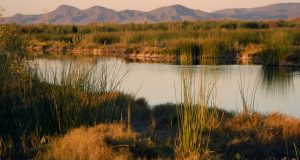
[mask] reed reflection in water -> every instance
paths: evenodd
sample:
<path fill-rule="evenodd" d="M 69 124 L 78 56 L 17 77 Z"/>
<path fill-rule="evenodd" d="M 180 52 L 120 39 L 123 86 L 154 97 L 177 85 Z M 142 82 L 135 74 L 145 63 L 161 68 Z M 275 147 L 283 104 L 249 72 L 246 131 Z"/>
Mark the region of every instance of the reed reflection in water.
<path fill-rule="evenodd" d="M 43 58 L 31 60 L 30 63 L 35 63 L 41 68 L 41 72 L 45 72 L 50 69 L 54 69 L 58 73 L 62 72 L 63 64 L 74 62 L 79 66 L 91 63 L 100 71 L 103 64 L 117 64 L 118 68 L 117 72 L 121 74 L 129 70 L 127 76 L 123 82 L 121 90 L 134 94 L 137 93 L 137 97 L 145 97 L 149 104 L 153 105 L 170 102 L 175 103 L 180 100 L 180 92 L 181 72 L 183 68 L 189 70 L 194 73 L 196 79 L 204 74 L 207 79 L 217 79 L 216 87 L 217 103 L 218 107 L 230 110 L 241 110 L 243 104 L 239 90 L 238 81 L 242 78 L 244 84 L 249 84 L 248 91 L 253 90 L 257 81 L 259 80 L 258 88 L 255 94 L 255 107 L 258 111 L 265 112 L 274 112 L 279 111 L 287 114 L 291 114 L 300 117 L 300 77 L 299 70 L 270 67 L 264 67 L 260 65 L 239 65 L 235 62 L 222 63 L 221 65 L 215 61 L 206 61 L 201 63 L 201 65 L 178 65 L 175 63 L 168 64 L 160 63 L 143 63 L 128 61 L 122 59 L 105 57 L 107 58 L 91 58 L 91 60 L 82 62 L 80 59 L 49 59 Z"/>

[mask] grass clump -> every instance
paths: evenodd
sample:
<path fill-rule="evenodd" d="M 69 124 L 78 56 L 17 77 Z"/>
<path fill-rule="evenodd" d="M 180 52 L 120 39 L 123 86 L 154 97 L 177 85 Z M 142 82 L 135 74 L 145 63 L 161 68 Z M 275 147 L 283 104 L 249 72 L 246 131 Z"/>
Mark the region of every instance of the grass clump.
<path fill-rule="evenodd" d="M 291 38 L 292 38 L 289 32 L 287 31 L 275 31 L 271 33 L 268 38 L 267 38 L 265 47 L 262 51 L 261 54 L 264 66 L 265 65 L 278 65 L 283 62 L 284 62 L 285 58 L 289 55 L 288 48 L 291 43 Z"/>
<path fill-rule="evenodd" d="M 120 36 L 115 34 L 100 33 L 98 34 L 93 35 L 93 41 L 95 44 L 104 45 L 109 45 L 114 44 L 120 42 Z"/>
<path fill-rule="evenodd" d="M 202 45 L 203 46 L 202 51 L 202 57 L 227 57 L 229 58 L 236 54 L 235 42 L 232 40 L 225 37 L 213 37 L 209 36 L 208 38 L 203 40 Z"/>
<path fill-rule="evenodd" d="M 204 78 L 202 76 L 199 86 L 198 97 L 195 97 L 193 93 L 193 83 L 192 76 L 187 73 L 183 72 L 182 75 L 182 105 L 178 107 L 177 111 L 178 123 L 178 140 L 176 146 L 176 156 L 179 158 L 196 157 L 200 158 L 204 158 L 209 155 L 210 133 L 212 129 L 216 126 L 218 119 L 217 115 L 214 108 L 215 104 L 211 102 L 211 98 L 213 98 L 213 84 L 207 84 Z"/>
<path fill-rule="evenodd" d="M 267 115 L 263 115 L 254 111 L 250 118 L 245 118 L 245 116 L 241 114 L 236 115 L 229 119 L 223 124 L 222 131 L 226 133 L 226 135 L 220 135 L 219 139 L 214 139 L 219 142 L 220 147 L 225 147 L 225 152 L 227 157 L 235 157 L 236 153 L 240 155 L 242 159 L 268 159 L 272 157 L 277 159 L 281 159 L 285 157 L 296 158 L 296 153 L 292 151 L 294 151 L 294 147 L 293 143 L 298 144 L 299 140 L 299 134 L 297 130 L 299 125 L 300 120 L 277 113 L 272 113 Z M 221 139 L 227 143 L 222 143 Z"/>
<path fill-rule="evenodd" d="M 113 124 L 107 125 L 101 124 L 94 127 L 89 128 L 83 127 L 72 130 L 61 137 L 56 138 L 49 143 L 49 148 L 46 153 L 42 157 L 42 159 L 49 159 L 70 160 L 81 159 L 79 160 L 110 159 L 131 159 L 134 157 L 130 151 L 130 147 L 134 144 L 138 134 L 130 130 L 127 130 L 125 125 L 119 124 Z"/>

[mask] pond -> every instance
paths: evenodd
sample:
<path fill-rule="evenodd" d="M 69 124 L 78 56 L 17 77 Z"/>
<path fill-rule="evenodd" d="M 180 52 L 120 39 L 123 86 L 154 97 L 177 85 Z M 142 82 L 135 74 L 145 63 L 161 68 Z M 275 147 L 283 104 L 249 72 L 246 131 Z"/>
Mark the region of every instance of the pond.
<path fill-rule="evenodd" d="M 243 105 L 240 91 L 242 90 L 248 102 L 253 102 L 253 107 L 258 111 L 263 113 L 278 112 L 298 117 L 300 117 L 300 71 L 294 68 L 264 67 L 260 65 L 240 65 L 232 63 L 219 65 L 182 65 L 159 63 L 148 63 L 132 62 L 117 58 L 101 57 L 103 58 L 76 58 L 60 59 L 38 58 L 29 61 L 30 64 L 38 66 L 42 75 L 49 81 L 56 74 L 55 78 L 59 79 L 61 74 L 68 65 L 73 64 L 77 67 L 88 66 L 92 65 L 96 70 L 95 75 L 104 65 L 112 66 L 119 77 L 125 74 L 126 78 L 122 81 L 121 90 L 137 97 L 144 97 L 151 106 L 168 102 L 175 103 L 181 101 L 182 71 L 188 73 L 193 76 L 195 92 L 197 92 L 198 85 L 200 79 L 205 79 L 207 85 L 215 82 L 214 86 L 215 90 L 214 94 L 216 105 L 220 108 L 232 111 L 240 111 Z"/>

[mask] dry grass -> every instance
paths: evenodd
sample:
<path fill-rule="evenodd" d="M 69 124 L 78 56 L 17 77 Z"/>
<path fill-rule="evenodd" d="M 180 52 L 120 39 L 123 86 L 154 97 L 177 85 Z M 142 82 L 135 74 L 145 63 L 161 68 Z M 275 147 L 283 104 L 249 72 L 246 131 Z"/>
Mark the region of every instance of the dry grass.
<path fill-rule="evenodd" d="M 268 115 L 265 116 L 258 113 L 254 113 L 250 115 L 240 114 L 232 118 L 226 122 L 226 126 L 232 130 L 232 131 L 239 132 L 254 131 L 257 133 L 257 137 L 259 138 L 261 142 L 271 142 L 272 140 L 279 139 L 290 139 L 299 138 L 300 132 L 300 120 L 296 118 L 288 116 L 278 113 L 272 113 Z"/>
<path fill-rule="evenodd" d="M 242 112 L 236 116 L 232 117 L 232 118 L 225 122 L 226 127 L 227 127 L 236 132 L 248 131 L 254 129 L 254 130 L 259 126 L 261 126 L 262 122 L 262 115 L 261 115 L 257 113 L 247 114 L 243 112 Z"/>
<path fill-rule="evenodd" d="M 220 128 L 221 132 L 218 132 L 217 135 L 220 139 L 216 139 L 212 140 L 223 144 L 228 155 L 227 156 L 231 157 L 237 154 L 243 154 L 242 158 L 259 159 L 263 159 L 272 157 L 276 159 L 281 159 L 285 157 L 295 158 L 297 153 L 293 150 L 299 145 L 300 139 L 300 119 L 292 117 L 278 113 L 273 113 L 265 115 L 255 112 L 251 114 L 245 114 L 241 113 L 228 119 L 224 121 L 224 125 Z M 223 132 L 225 135 L 221 136 Z"/>
<path fill-rule="evenodd" d="M 281 113 L 272 113 L 264 119 L 264 127 L 269 128 L 277 129 L 281 132 L 283 137 L 288 138 L 294 138 L 298 137 L 299 139 L 300 131 L 300 120 L 296 118 L 280 114 Z"/>
<path fill-rule="evenodd" d="M 108 159 L 132 159 L 132 154 L 128 151 L 129 147 L 125 147 L 129 144 L 134 141 L 137 135 L 136 133 L 126 129 L 125 125 L 119 124 L 114 124 L 106 125 L 102 124 L 95 127 L 90 128 L 82 127 L 73 130 L 69 132 L 62 137 L 54 139 L 51 143 L 48 152 L 42 157 L 46 159 L 75 160 L 80 160 L 85 159 L 85 160 Z M 114 146 L 108 142 L 115 142 Z M 115 150 L 120 148 L 126 149 L 124 150 Z"/>
<path fill-rule="evenodd" d="M 259 44 L 253 44 L 251 43 L 244 47 L 243 49 L 240 53 L 239 52 L 240 56 L 239 55 L 240 59 L 245 60 L 251 59 L 256 56 L 258 56 L 258 54 L 262 51 L 263 47 L 263 45 Z"/>
<path fill-rule="evenodd" d="M 212 130 L 210 143 L 211 149 L 201 153 L 197 152 L 192 152 L 184 158 L 193 160 L 204 158 L 225 158 L 224 153 L 228 157 L 234 158 L 236 155 L 240 155 L 241 159 L 264 159 L 269 157 L 277 158 L 281 158 L 285 156 L 296 157 L 296 151 L 294 154 L 294 149 L 297 149 L 300 138 L 300 120 L 295 118 L 277 113 L 273 113 L 266 115 L 255 112 L 251 114 L 245 114 L 241 113 L 234 116 L 223 119 L 223 124 L 218 126 Z M 137 141 L 137 133 L 127 130 L 124 124 L 116 124 L 106 125 L 102 124 L 95 127 L 88 128 L 84 127 L 72 130 L 60 138 L 56 138 L 50 142 L 49 148 L 43 158 L 47 159 L 129 159 L 140 158 L 159 159 L 160 156 L 148 157 L 146 155 L 150 155 L 157 151 L 161 150 L 157 145 L 155 141 L 151 142 L 152 149 L 149 150 L 149 145 Z M 183 159 L 175 153 L 174 157 L 170 156 L 162 157 L 167 158 Z M 174 149 L 176 150 L 176 145 L 173 145 Z M 162 156 L 164 151 L 162 149 Z"/>

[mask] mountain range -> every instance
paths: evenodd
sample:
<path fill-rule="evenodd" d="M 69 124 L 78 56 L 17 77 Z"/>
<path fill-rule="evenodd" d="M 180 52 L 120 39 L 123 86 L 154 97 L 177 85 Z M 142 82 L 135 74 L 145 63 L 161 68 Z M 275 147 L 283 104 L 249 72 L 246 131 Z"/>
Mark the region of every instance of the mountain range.
<path fill-rule="evenodd" d="M 4 18 L 6 23 L 29 24 L 45 23 L 58 24 L 84 24 L 102 22 L 129 23 L 142 23 L 149 22 L 147 23 L 180 21 L 189 21 L 205 19 L 230 19 L 253 20 L 261 20 L 284 19 L 288 19 L 300 17 L 300 3 L 279 3 L 266 6 L 253 8 L 239 8 L 227 9 L 211 12 L 210 13 L 195 9 L 191 9 L 181 5 L 174 5 L 158 8 L 148 12 L 133 10 L 116 11 L 111 9 L 99 6 L 94 6 L 90 8 L 82 10 L 72 6 L 62 5 L 53 11 L 43 14 L 31 15 L 17 14 L 11 17 Z"/>

